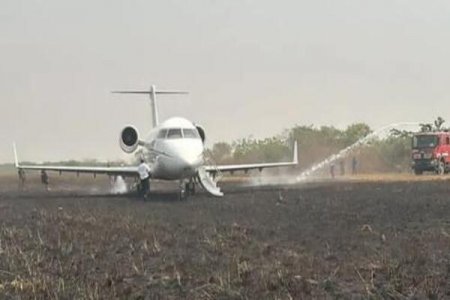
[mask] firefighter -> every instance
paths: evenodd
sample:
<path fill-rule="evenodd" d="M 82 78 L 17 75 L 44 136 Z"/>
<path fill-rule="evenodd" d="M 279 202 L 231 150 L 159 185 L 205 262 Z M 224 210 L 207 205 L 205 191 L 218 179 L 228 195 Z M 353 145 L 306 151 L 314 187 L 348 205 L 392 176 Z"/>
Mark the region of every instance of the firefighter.
<path fill-rule="evenodd" d="M 18 170 L 19 184 L 19 190 L 23 190 L 24 188 L 26 179 L 24 170 L 19 168 Z"/>
<path fill-rule="evenodd" d="M 352 175 L 356 175 L 357 173 L 357 164 L 358 164 L 357 160 L 355 156 L 353 156 L 352 159 Z"/>
<path fill-rule="evenodd" d="M 45 186 L 45 190 L 48 191 L 49 191 L 49 179 L 47 174 L 45 170 L 41 170 L 41 183 Z"/>
<path fill-rule="evenodd" d="M 143 200 L 147 199 L 150 188 L 150 181 L 149 183 L 150 175 L 150 167 L 146 164 L 144 159 L 142 158 L 141 157 L 140 164 L 138 167 L 138 171 L 140 179 L 140 188 L 141 196 L 145 199 Z"/>
<path fill-rule="evenodd" d="M 340 168 L 340 175 L 343 176 L 345 175 L 345 164 L 344 160 L 340 160 L 339 164 Z"/>

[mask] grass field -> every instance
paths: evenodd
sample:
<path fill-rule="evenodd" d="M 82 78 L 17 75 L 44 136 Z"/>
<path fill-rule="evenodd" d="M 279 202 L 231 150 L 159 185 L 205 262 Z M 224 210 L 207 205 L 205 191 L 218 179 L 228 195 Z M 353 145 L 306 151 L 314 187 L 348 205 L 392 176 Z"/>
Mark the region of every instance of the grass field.
<path fill-rule="evenodd" d="M 176 194 L 159 189 L 153 193 L 150 201 L 144 202 L 131 195 L 114 196 L 108 194 L 108 179 L 75 176 L 51 178 L 52 190 L 47 194 L 37 182 L 37 176 L 28 176 L 27 190 L 18 192 L 16 176 L 4 175 L 0 178 L 0 293 L 4 298 L 73 299 L 124 299 L 309 299 L 387 298 L 396 299 L 450 299 L 450 182 L 430 176 L 418 179 L 392 176 L 387 180 L 373 176 L 277 187 L 264 186 L 252 187 L 236 186 L 236 182 L 224 183 L 225 198 L 211 198 L 202 192 L 188 201 L 178 201 Z"/>

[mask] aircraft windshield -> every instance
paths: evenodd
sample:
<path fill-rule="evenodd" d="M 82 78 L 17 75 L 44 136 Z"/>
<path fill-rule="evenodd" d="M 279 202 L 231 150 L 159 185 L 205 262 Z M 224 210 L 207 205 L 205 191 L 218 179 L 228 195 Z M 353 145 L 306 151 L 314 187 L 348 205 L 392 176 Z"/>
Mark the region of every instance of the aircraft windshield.
<path fill-rule="evenodd" d="M 181 129 L 177 129 L 179 128 L 175 129 L 169 129 L 167 134 L 167 138 L 170 139 L 175 139 L 182 138 L 182 133 Z"/>
<path fill-rule="evenodd" d="M 169 129 L 161 129 L 158 133 L 157 138 L 160 139 L 178 139 L 183 138 L 192 139 L 196 139 L 200 138 L 200 137 L 197 130 L 192 128 L 182 128 L 184 129 L 178 128 L 173 128 Z"/>
<path fill-rule="evenodd" d="M 184 130 L 183 128 L 183 132 L 184 138 L 199 138 L 199 137 L 198 133 L 196 129 L 189 129 L 185 128 Z"/>
<path fill-rule="evenodd" d="M 163 129 L 161 130 L 160 130 L 157 136 L 157 138 L 162 139 L 164 139 L 166 137 L 167 133 L 167 129 Z"/>

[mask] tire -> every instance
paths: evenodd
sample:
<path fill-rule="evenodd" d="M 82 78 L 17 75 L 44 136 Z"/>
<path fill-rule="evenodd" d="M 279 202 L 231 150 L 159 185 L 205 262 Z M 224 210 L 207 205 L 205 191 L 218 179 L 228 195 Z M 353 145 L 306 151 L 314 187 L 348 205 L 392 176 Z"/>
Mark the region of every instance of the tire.
<path fill-rule="evenodd" d="M 183 186 L 182 188 L 180 188 L 178 196 L 179 201 L 183 201 L 187 200 L 188 196 L 187 191 Z"/>
<path fill-rule="evenodd" d="M 417 175 L 422 175 L 423 173 L 423 171 L 418 169 L 414 169 L 414 174 Z"/>

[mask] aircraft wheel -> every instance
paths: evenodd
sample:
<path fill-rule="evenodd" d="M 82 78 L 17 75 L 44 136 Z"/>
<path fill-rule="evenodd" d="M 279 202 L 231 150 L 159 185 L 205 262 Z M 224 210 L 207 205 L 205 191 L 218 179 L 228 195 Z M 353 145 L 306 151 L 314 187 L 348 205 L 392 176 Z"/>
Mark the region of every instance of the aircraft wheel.
<path fill-rule="evenodd" d="M 182 201 L 187 199 L 187 194 L 185 189 L 180 189 L 179 194 L 179 200 Z"/>
<path fill-rule="evenodd" d="M 187 199 L 188 193 L 187 185 L 188 185 L 187 183 L 183 184 L 183 182 L 180 182 L 179 199 L 180 201 L 185 200 Z"/>
<path fill-rule="evenodd" d="M 195 195 L 196 193 L 196 186 L 194 181 L 192 181 L 191 186 L 191 195 Z"/>
<path fill-rule="evenodd" d="M 194 181 L 190 181 L 185 184 L 185 188 L 187 195 L 192 196 L 193 194 L 194 196 L 196 191 L 195 188 L 195 183 Z"/>

